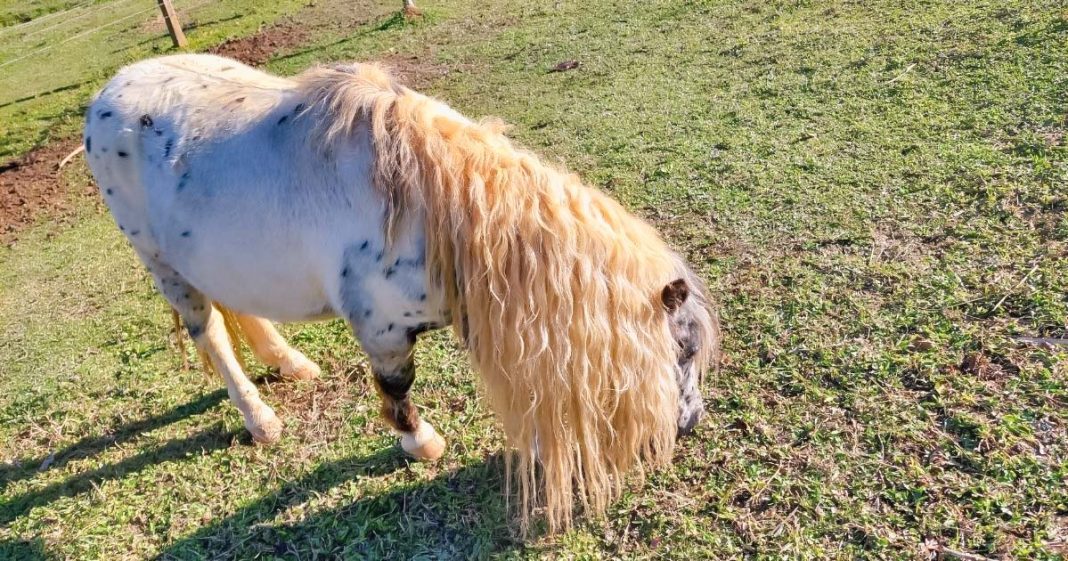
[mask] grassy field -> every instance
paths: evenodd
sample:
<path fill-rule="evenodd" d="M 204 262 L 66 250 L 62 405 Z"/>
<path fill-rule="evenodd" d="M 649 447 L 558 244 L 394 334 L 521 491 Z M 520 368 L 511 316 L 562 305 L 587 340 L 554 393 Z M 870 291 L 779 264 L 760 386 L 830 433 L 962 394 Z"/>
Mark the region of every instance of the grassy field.
<path fill-rule="evenodd" d="M 421 342 L 415 398 L 451 445 L 445 459 L 432 465 L 406 461 L 377 415 L 366 362 L 342 322 L 286 326 L 293 342 L 325 368 L 319 383 L 264 384 L 261 390 L 287 426 L 276 447 L 252 446 L 219 381 L 180 368 L 165 306 L 107 214 L 90 202 L 66 224 L 40 223 L 0 258 L 0 559 L 642 558 L 928 559 L 944 549 L 995 559 L 1061 559 L 1068 548 L 1068 348 L 1020 344 L 1015 337 L 1068 337 L 1068 9 L 1057 1 L 589 1 L 585 2 L 424 0 L 425 18 L 408 24 L 383 7 L 324 0 L 253 9 L 254 2 L 231 0 L 212 5 L 241 15 L 189 36 L 199 48 L 289 14 L 316 30 L 307 43 L 271 59 L 268 69 L 289 75 L 315 62 L 348 59 L 395 61 L 435 77 L 423 87 L 471 116 L 496 115 L 515 125 L 511 135 L 554 161 L 562 161 L 657 225 L 706 278 L 723 312 L 726 364 L 705 389 L 710 414 L 697 434 L 681 444 L 674 467 L 632 487 L 603 521 L 584 521 L 566 534 L 520 542 L 513 535 L 501 489 L 502 436 L 479 397 L 475 376 L 446 332 Z M 89 93 L 119 64 L 166 49 L 158 31 L 125 40 L 149 42 L 96 59 L 84 73 L 76 51 L 65 62 L 26 60 L 25 75 L 79 86 L 0 107 L 0 159 L 53 136 L 73 132 Z M 0 27 L 0 64 L 29 47 L 8 45 L 8 27 Z M 0 25 L 32 9 L 0 1 Z M 330 19 L 364 10 L 360 25 L 330 26 Z M 88 179 L 80 163 L 64 171 L 72 186 Z M 560 60 L 582 62 L 570 72 L 547 73 Z M 0 82 L 19 81 L 0 69 Z"/>

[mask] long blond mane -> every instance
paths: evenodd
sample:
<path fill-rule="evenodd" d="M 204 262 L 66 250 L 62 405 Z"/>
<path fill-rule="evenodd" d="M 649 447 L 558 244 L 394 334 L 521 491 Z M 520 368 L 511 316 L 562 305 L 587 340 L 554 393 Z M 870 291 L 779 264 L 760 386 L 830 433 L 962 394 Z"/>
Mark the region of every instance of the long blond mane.
<path fill-rule="evenodd" d="M 432 285 L 442 287 L 457 330 L 483 379 L 488 399 L 516 452 L 508 462 L 509 481 L 517 485 L 524 530 L 534 509 L 543 508 L 551 531 L 570 525 L 576 496 L 586 513 L 601 513 L 619 493 L 626 473 L 670 462 L 675 443 L 679 391 L 675 378 L 676 348 L 659 295 L 664 285 L 680 277 L 680 262 L 651 227 L 575 176 L 541 162 L 534 154 L 514 147 L 496 122 L 472 123 L 437 101 L 395 84 L 386 72 L 372 64 L 313 69 L 296 78 L 311 110 L 320 117 L 321 141 L 328 145 L 367 126 L 375 149 L 374 184 L 388 202 L 387 237 L 407 213 L 417 213 L 425 219 L 428 273 Z M 702 372 L 707 366 L 711 345 L 705 344 L 699 362 Z"/>

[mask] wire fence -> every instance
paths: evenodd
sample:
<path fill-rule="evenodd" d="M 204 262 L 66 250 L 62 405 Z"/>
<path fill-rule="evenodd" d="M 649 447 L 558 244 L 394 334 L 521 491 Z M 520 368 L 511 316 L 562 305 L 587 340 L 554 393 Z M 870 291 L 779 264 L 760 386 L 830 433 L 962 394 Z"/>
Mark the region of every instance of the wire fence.
<path fill-rule="evenodd" d="M 70 89 L 98 79 L 118 66 L 169 48 L 170 41 L 156 0 L 87 0 L 21 23 L 0 28 L 0 109 L 24 101 Z M 192 0 L 173 2 L 184 26 L 201 27 L 241 15 L 232 1 L 228 7 L 226 0 Z"/>

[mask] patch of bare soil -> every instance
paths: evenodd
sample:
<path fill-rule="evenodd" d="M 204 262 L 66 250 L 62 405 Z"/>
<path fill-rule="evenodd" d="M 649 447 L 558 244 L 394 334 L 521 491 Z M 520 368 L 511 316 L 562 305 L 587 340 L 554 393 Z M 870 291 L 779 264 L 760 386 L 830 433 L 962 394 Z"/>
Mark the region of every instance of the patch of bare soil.
<path fill-rule="evenodd" d="M 286 22 L 264 28 L 255 34 L 251 36 L 228 40 L 217 46 L 209 49 L 210 53 L 235 59 L 249 65 L 258 66 L 263 64 L 277 53 L 282 51 L 307 42 L 310 36 L 310 30 L 306 27 Z"/>
<path fill-rule="evenodd" d="M 50 143 L 29 152 L 17 159 L 0 166 L 0 243 L 13 243 L 18 232 L 29 225 L 43 212 L 60 219 L 72 214 L 74 206 L 58 168 L 59 161 L 79 147 L 79 139 L 68 139 Z M 86 194 L 92 191 L 87 189 Z"/>
<path fill-rule="evenodd" d="M 451 66 L 430 62 L 416 54 L 406 55 L 396 54 L 380 58 L 377 61 L 390 70 L 393 75 L 397 77 L 400 83 L 406 86 L 417 90 L 449 74 Z"/>

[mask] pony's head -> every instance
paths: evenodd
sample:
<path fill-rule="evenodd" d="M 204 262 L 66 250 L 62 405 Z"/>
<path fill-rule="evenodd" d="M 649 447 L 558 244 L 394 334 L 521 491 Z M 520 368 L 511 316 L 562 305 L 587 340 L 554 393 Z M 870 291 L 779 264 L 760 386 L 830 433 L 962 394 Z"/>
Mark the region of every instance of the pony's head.
<path fill-rule="evenodd" d="M 677 425 L 677 435 L 681 437 L 691 433 L 704 414 L 704 407 L 700 386 L 706 372 L 718 359 L 720 339 L 718 317 L 709 304 L 704 286 L 697 275 L 683 265 L 683 276 L 667 284 L 661 292 L 660 298 L 667 315 L 667 320 L 672 337 L 677 345 L 676 379 L 679 390 Z"/>

